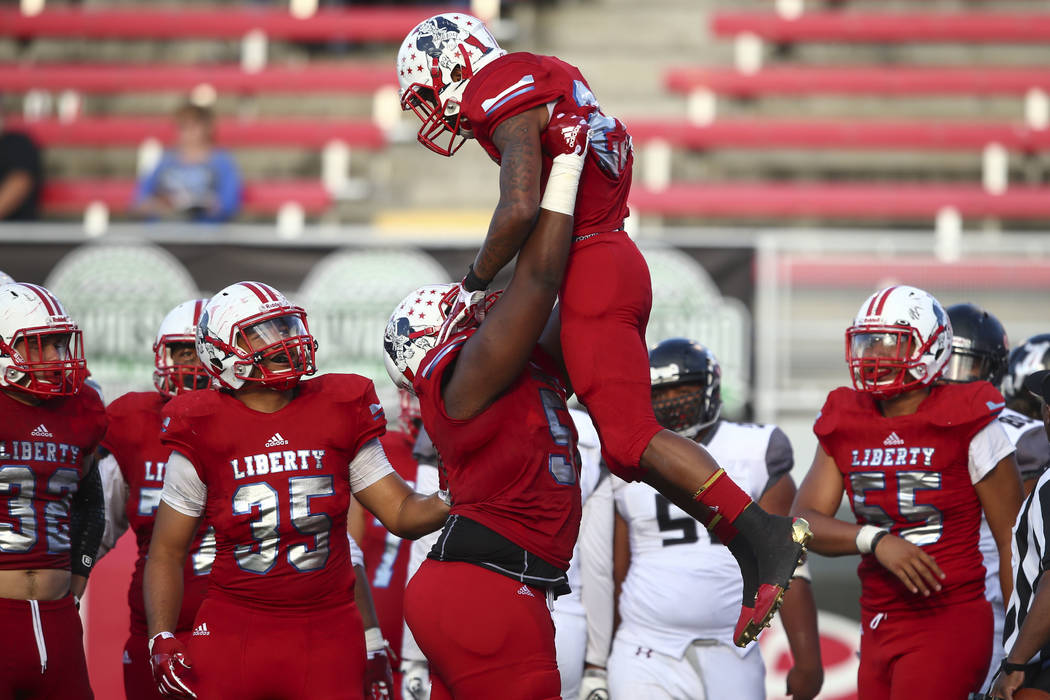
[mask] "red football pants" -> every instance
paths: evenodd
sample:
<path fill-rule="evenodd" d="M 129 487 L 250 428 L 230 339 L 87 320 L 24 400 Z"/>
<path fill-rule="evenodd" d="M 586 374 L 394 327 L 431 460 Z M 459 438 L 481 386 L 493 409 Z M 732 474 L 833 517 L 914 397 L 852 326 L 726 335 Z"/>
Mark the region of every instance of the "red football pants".
<path fill-rule="evenodd" d="M 163 700 L 164 696 L 160 693 L 153 678 L 148 649 L 148 637 L 144 635 L 131 635 L 126 642 L 123 654 L 123 671 L 125 694 L 126 700 Z M 177 639 L 188 646 L 190 639 L 190 630 L 176 632 Z"/>
<path fill-rule="evenodd" d="M 83 644 L 83 627 L 71 595 L 55 601 L 31 601 L 0 598 L 0 678 L 0 698 L 16 698 L 27 700 L 38 698 L 61 698 L 65 700 L 89 700 L 94 697 L 89 681 Z"/>
<path fill-rule="evenodd" d="M 858 700 L 914 700 L 932 698 L 939 700 L 966 700 L 969 693 L 980 689 L 990 663 L 993 620 L 990 604 L 983 597 L 970 602 L 926 610 L 919 613 L 889 613 L 872 625 L 879 613 L 863 609 L 860 661 L 858 673 Z"/>
<path fill-rule="evenodd" d="M 191 672 L 181 675 L 201 700 L 284 700 L 362 700 L 366 656 L 362 621 L 353 602 L 314 613 L 264 611 L 208 597 L 198 611 L 188 649 L 193 665 Z"/>
<path fill-rule="evenodd" d="M 645 334 L 652 302 L 651 284 L 648 268 L 642 255 L 625 232 L 612 232 L 597 235 L 573 244 L 560 294 L 561 342 L 565 363 L 574 391 L 588 410 L 597 428 L 606 462 L 612 472 L 625 480 L 638 481 L 644 472 L 639 466 L 641 456 L 655 434 L 661 430 L 652 409 L 649 365 Z"/>
<path fill-rule="evenodd" d="M 531 700 L 560 699 L 561 682 L 556 660 L 555 633 L 544 591 L 469 563 L 459 562 L 439 562 L 427 559 L 408 584 L 405 597 L 405 617 L 419 646 L 429 661 L 432 684 L 431 700 L 492 700 Z"/>

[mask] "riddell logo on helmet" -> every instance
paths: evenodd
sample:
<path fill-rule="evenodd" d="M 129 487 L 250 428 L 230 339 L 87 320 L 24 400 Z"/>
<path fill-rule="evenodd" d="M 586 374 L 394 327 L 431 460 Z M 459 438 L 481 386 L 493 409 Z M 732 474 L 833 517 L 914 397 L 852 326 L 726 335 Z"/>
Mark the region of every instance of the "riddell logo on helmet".
<path fill-rule="evenodd" d="M 280 301 L 272 301 L 262 304 L 261 308 L 266 311 L 278 309 L 283 307 L 284 303 Z"/>

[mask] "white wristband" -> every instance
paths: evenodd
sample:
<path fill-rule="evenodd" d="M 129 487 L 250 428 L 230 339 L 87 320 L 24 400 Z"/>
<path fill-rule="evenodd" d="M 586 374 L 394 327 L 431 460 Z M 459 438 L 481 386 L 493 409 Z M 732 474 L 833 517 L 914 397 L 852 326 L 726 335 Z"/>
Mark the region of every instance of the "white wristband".
<path fill-rule="evenodd" d="M 569 216 L 573 215 L 579 181 L 586 155 L 586 149 L 583 154 L 578 155 L 568 154 L 560 154 L 553 159 L 551 169 L 540 207 L 551 211 Z"/>
<path fill-rule="evenodd" d="M 864 525 L 858 531 L 856 537 L 856 543 L 858 550 L 861 554 L 868 554 L 872 553 L 873 542 L 880 533 L 887 531 L 874 525 Z"/>
<path fill-rule="evenodd" d="M 382 650 L 388 645 L 382 634 L 381 629 L 377 627 L 373 627 L 365 630 L 364 634 L 365 638 L 367 652 L 373 652 Z"/>

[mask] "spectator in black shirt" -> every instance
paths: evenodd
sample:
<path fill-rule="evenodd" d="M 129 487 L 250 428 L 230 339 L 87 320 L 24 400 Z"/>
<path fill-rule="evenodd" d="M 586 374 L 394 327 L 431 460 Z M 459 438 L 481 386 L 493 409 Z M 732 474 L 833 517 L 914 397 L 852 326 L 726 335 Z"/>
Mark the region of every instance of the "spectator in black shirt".
<path fill-rule="evenodd" d="M 39 205 L 43 180 L 43 169 L 40 149 L 32 139 L 24 133 L 14 131 L 0 132 L 0 220 L 11 221 L 36 220 L 39 215 Z"/>

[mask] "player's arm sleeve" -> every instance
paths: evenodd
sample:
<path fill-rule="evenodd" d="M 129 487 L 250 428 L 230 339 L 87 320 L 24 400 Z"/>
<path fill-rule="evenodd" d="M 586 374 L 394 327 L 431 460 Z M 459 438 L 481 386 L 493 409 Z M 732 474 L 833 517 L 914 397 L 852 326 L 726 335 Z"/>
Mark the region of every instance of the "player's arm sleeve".
<path fill-rule="evenodd" d="M 790 441 L 787 436 L 780 428 L 776 426 L 771 433 L 766 452 L 766 460 L 767 473 L 764 491 L 774 484 L 784 474 L 790 473 L 794 466 L 793 451 Z"/>
<path fill-rule="evenodd" d="M 351 562 L 353 567 L 364 566 L 364 556 L 362 551 L 352 536 L 348 532 L 347 535 Z"/>
<path fill-rule="evenodd" d="M 128 487 L 115 456 L 111 453 L 105 455 L 99 463 L 99 469 L 104 498 L 105 528 L 96 558 L 99 559 L 114 547 L 117 541 L 127 530 L 129 526 L 126 510 Z"/>
<path fill-rule="evenodd" d="M 441 530 L 424 536 L 410 543 L 409 559 L 406 577 L 406 585 L 414 575 L 441 534 Z M 416 490 L 421 493 L 433 493 L 439 490 L 439 475 L 437 467 L 430 463 L 420 462 L 417 467 Z M 401 654 L 402 659 L 408 661 L 426 661 L 426 658 L 416 642 L 407 623 L 403 623 L 403 632 Z"/>
<path fill-rule="evenodd" d="M 581 586 L 581 597 L 585 612 L 587 631 L 586 663 L 602 667 L 606 666 L 611 644 L 613 621 L 613 575 L 612 570 L 613 506 L 612 480 L 608 475 L 604 475 L 583 506 L 579 543 Z"/>
<path fill-rule="evenodd" d="M 386 476 L 395 472 L 387 457 L 378 438 L 372 438 L 361 447 L 349 465 L 350 488 L 352 493 L 357 493 L 365 489 Z"/>
<path fill-rule="evenodd" d="M 1045 466 L 1050 465 L 1050 444 L 1042 425 L 1037 425 L 1020 436 L 1016 446 L 1016 459 L 1023 481 L 1037 477 Z"/>
<path fill-rule="evenodd" d="M 968 466 L 972 484 L 976 484 L 995 468 L 1001 460 L 1014 452 L 1015 448 L 1001 424 L 997 420 L 992 420 L 971 439 L 968 452 Z"/>
<path fill-rule="evenodd" d="M 70 542 L 71 574 L 88 577 L 97 555 L 105 527 L 105 503 L 97 456 L 93 455 L 87 459 L 88 468 L 71 500 L 70 515 Z"/>
<path fill-rule="evenodd" d="M 194 466 L 186 456 L 177 451 L 172 451 L 165 468 L 164 483 L 160 498 L 172 508 L 182 514 L 192 517 L 200 517 L 204 512 L 207 496 L 207 487 L 200 478 Z"/>

